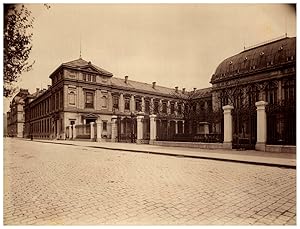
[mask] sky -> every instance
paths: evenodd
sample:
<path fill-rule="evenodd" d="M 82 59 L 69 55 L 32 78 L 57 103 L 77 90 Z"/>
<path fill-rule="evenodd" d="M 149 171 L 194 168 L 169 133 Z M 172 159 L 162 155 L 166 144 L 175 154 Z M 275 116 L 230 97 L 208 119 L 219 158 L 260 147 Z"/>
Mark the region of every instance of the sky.
<path fill-rule="evenodd" d="M 156 81 L 158 85 L 174 88 L 176 86 L 188 89 L 211 87 L 210 80 L 215 70 L 222 60 L 243 51 L 244 46 L 250 46 L 287 34 L 291 37 L 296 36 L 296 13 L 294 8 L 286 4 L 50 4 L 50 10 L 42 4 L 28 4 L 27 6 L 34 16 L 32 49 L 30 60 L 35 62 L 32 71 L 23 74 L 17 84 L 18 88 L 28 88 L 32 94 L 37 88 L 45 88 L 51 83 L 49 76 L 60 64 L 79 58 L 81 45 L 82 58 L 112 73 L 116 77 L 122 78 L 126 75 L 132 80 L 148 83 Z M 8 100 L 4 100 L 4 113 L 8 110 Z"/>

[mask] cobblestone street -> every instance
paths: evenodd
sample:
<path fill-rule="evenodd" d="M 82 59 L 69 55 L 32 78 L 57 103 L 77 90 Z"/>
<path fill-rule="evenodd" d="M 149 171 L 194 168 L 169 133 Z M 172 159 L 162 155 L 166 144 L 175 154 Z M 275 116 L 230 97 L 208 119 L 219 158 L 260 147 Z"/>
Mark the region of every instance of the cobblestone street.
<path fill-rule="evenodd" d="M 97 225 L 101 224 L 112 225 L 163 225 L 167 224 L 176 225 L 292 225 L 296 225 L 296 170 L 218 161 L 127 152 L 52 144 L 16 139 L 4 139 L 4 225 Z"/>

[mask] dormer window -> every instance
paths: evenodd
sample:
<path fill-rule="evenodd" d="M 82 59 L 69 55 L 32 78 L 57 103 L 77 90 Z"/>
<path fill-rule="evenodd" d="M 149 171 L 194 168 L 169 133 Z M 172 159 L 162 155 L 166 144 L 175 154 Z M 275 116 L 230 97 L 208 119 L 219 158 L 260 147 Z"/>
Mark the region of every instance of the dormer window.
<path fill-rule="evenodd" d="M 231 65 L 234 63 L 231 61 L 228 63 Z"/>
<path fill-rule="evenodd" d="M 260 56 L 263 56 L 264 54 L 264 52 L 262 52 L 261 51 Z"/>
<path fill-rule="evenodd" d="M 248 57 L 247 59 L 247 55 L 244 59 L 244 61 L 247 61 Z"/>
<path fill-rule="evenodd" d="M 283 46 L 280 46 L 278 50 L 278 51 L 282 51 L 283 50 Z"/>

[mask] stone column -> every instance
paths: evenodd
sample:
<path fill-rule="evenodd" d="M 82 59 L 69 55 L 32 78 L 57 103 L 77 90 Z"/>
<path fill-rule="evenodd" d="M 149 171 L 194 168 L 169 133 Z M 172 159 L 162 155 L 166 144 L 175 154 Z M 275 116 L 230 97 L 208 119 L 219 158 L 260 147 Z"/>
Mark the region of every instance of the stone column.
<path fill-rule="evenodd" d="M 159 113 L 162 113 L 162 103 L 163 105 L 162 100 L 159 100 L 159 110 L 158 108 Z"/>
<path fill-rule="evenodd" d="M 154 100 L 152 97 L 150 100 L 150 114 L 154 113 Z"/>
<path fill-rule="evenodd" d="M 125 103 L 123 93 L 121 93 L 119 97 L 119 111 L 123 113 L 125 108 Z"/>
<path fill-rule="evenodd" d="M 69 125 L 69 133 L 68 133 L 69 135 L 69 139 L 72 139 L 73 138 L 72 133 L 72 125 Z"/>
<path fill-rule="evenodd" d="M 76 125 L 74 123 L 73 128 L 73 130 L 72 139 L 76 139 Z"/>
<path fill-rule="evenodd" d="M 224 138 L 223 147 L 227 149 L 232 149 L 232 117 L 231 112 L 233 108 L 233 106 L 229 105 L 225 105 L 227 106 L 223 106 L 224 114 Z"/>
<path fill-rule="evenodd" d="M 90 125 L 90 139 L 93 140 L 95 138 L 94 133 L 94 122 L 91 122 Z"/>
<path fill-rule="evenodd" d="M 143 143 L 142 142 L 143 136 L 143 120 L 144 116 L 140 115 L 138 116 L 137 117 L 137 139 L 136 143 L 139 144 Z"/>
<path fill-rule="evenodd" d="M 209 124 L 208 123 L 204 123 L 204 134 L 209 134 Z"/>
<path fill-rule="evenodd" d="M 175 134 L 178 134 L 178 122 L 179 121 L 175 120 Z"/>
<path fill-rule="evenodd" d="M 182 120 L 182 132 L 184 135 L 185 131 L 185 122 L 186 121 Z"/>
<path fill-rule="evenodd" d="M 111 128 L 111 142 L 116 142 L 117 134 L 117 122 L 116 124 L 117 120 L 117 116 L 113 115 L 111 119 L 112 119 Z"/>
<path fill-rule="evenodd" d="M 255 104 L 257 108 L 257 141 L 255 147 L 256 150 L 265 151 L 266 149 L 267 131 L 267 120 L 265 108 L 268 103 L 264 101 L 259 101 L 255 103 Z"/>
<path fill-rule="evenodd" d="M 131 95 L 130 104 L 130 110 L 131 112 L 135 112 L 135 100 L 134 95 Z"/>
<path fill-rule="evenodd" d="M 178 114 L 178 103 L 176 100 L 174 107 L 175 112 L 174 110 L 174 113 L 176 117 Z"/>
<path fill-rule="evenodd" d="M 167 104 L 167 113 L 169 116 L 171 112 L 170 109 L 171 111 L 170 106 L 170 101 L 168 99 Z"/>
<path fill-rule="evenodd" d="M 150 117 L 150 139 L 149 144 L 154 144 L 154 143 L 156 140 L 157 135 L 156 126 L 156 115 L 152 114 L 148 117 Z"/>
<path fill-rule="evenodd" d="M 101 142 L 102 140 L 102 120 L 98 120 L 100 121 L 96 121 L 97 135 L 97 139 L 96 140 L 97 142 Z"/>
<path fill-rule="evenodd" d="M 141 110 L 144 114 L 145 110 L 145 100 L 143 96 L 141 99 L 141 109 L 143 110 Z"/>
<path fill-rule="evenodd" d="M 84 124 L 83 129 L 83 133 L 86 134 L 86 119 L 83 119 L 83 126 Z"/>

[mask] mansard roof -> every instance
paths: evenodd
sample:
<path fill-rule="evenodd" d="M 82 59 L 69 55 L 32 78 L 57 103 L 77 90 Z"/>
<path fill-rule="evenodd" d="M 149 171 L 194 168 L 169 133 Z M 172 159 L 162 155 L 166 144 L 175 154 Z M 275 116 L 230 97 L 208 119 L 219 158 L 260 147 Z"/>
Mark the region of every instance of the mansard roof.
<path fill-rule="evenodd" d="M 286 63 L 295 61 L 296 57 L 296 37 L 286 37 L 278 39 L 248 48 L 241 52 L 222 61 L 217 68 L 211 79 L 211 83 L 216 83 L 222 81 L 228 80 L 231 78 L 241 75 L 245 75 L 254 73 L 260 71 L 267 70 Z"/>
<path fill-rule="evenodd" d="M 212 87 L 208 87 L 210 88 L 204 88 L 196 90 L 194 93 L 192 92 L 188 92 L 191 93 L 193 93 L 191 94 L 193 99 L 196 99 L 203 98 L 211 96 L 212 91 Z"/>
<path fill-rule="evenodd" d="M 145 92 L 145 91 L 150 93 L 157 94 L 155 93 L 163 94 L 171 96 L 182 95 L 182 92 L 178 90 L 178 91 L 176 94 L 175 89 L 156 85 L 155 85 L 154 89 L 152 84 L 151 84 L 135 81 L 131 80 L 127 80 L 127 83 L 125 83 L 125 80 L 120 78 L 114 77 L 112 77 L 111 80 L 112 86 L 121 87 L 119 88 L 125 89 L 140 90 Z"/>

